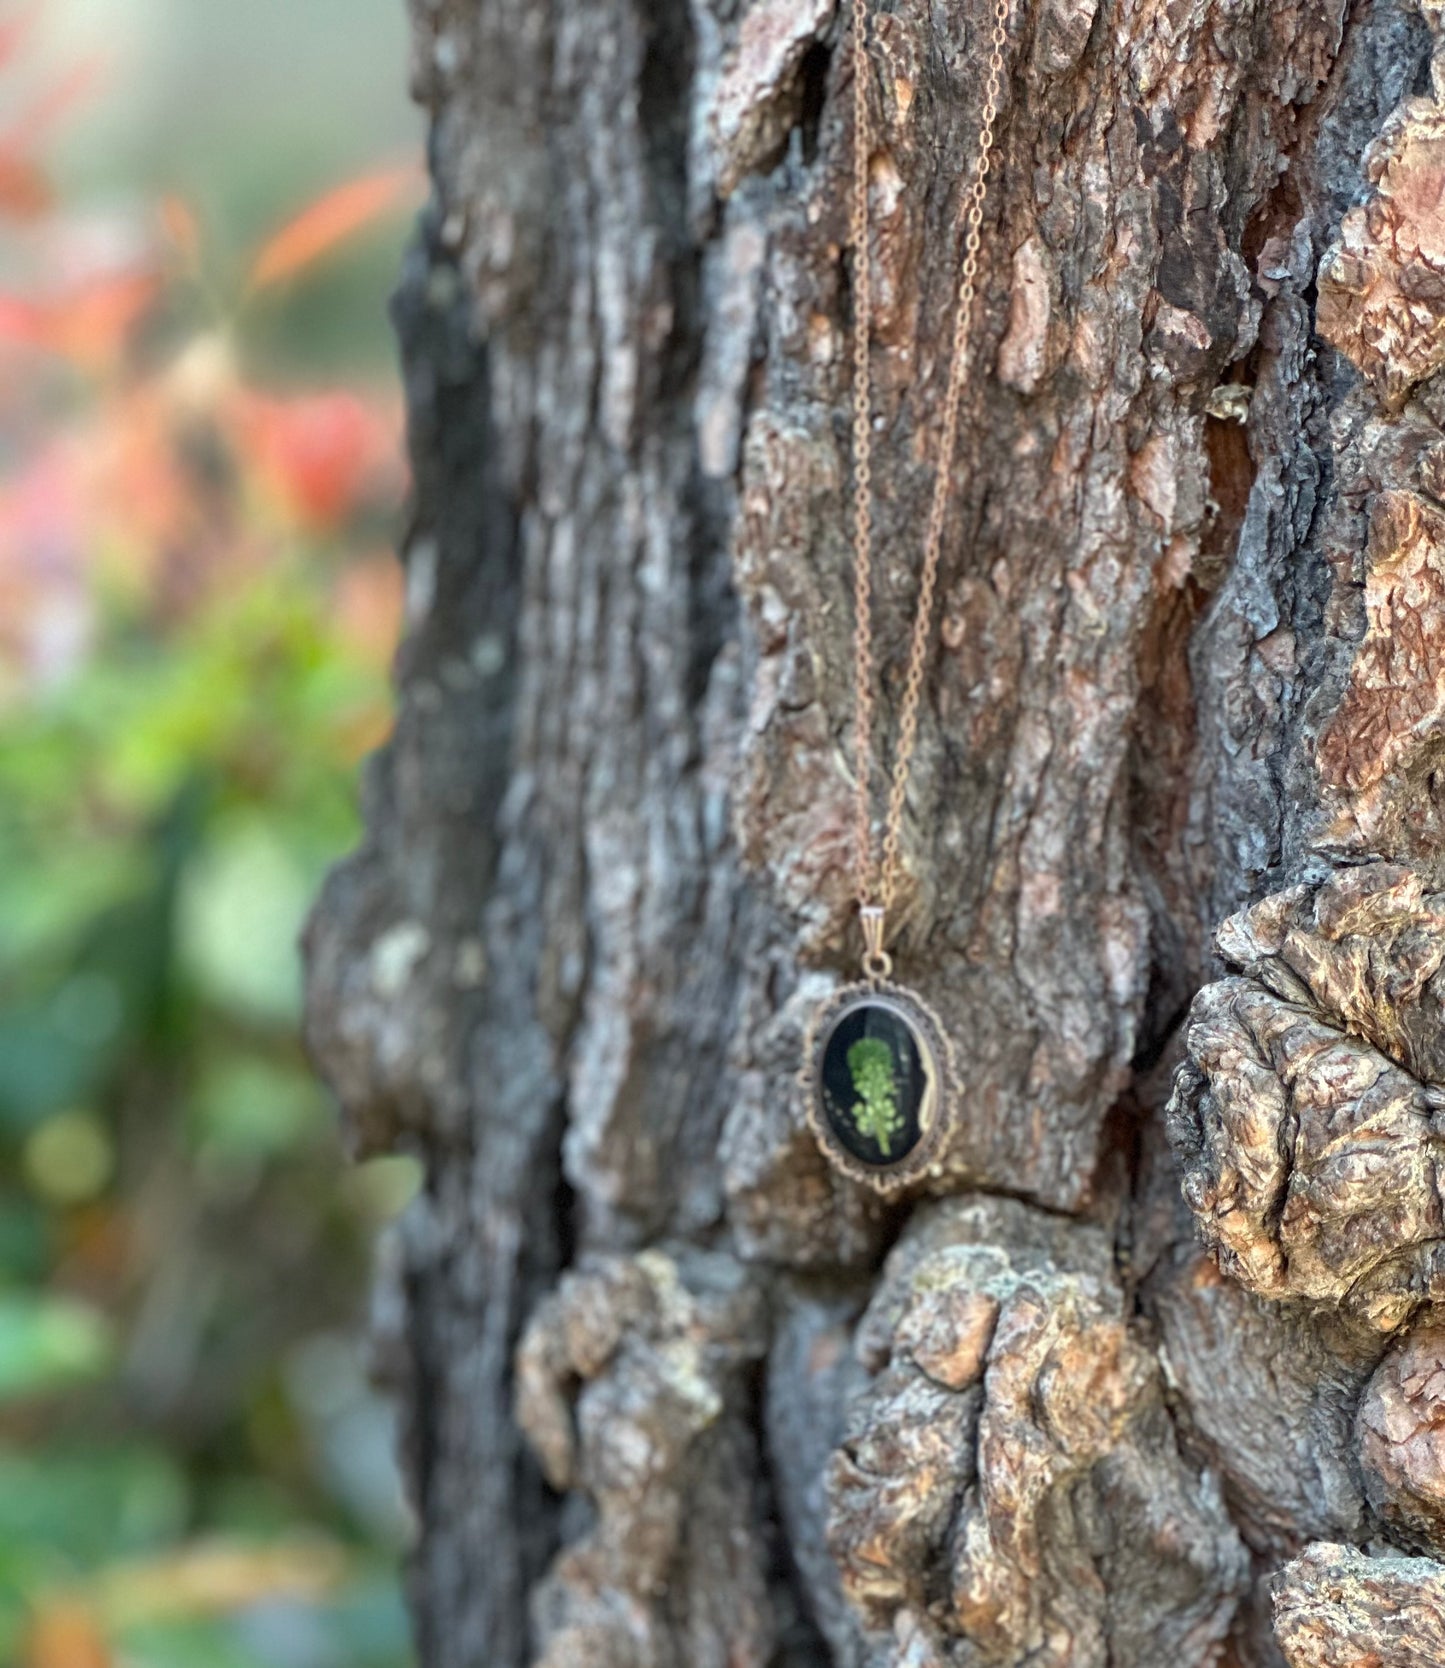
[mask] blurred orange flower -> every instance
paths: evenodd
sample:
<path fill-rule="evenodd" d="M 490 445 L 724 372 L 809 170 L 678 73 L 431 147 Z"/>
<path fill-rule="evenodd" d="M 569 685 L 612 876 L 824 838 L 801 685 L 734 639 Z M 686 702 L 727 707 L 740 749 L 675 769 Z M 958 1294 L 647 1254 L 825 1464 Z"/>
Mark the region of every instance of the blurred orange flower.
<path fill-rule="evenodd" d="M 90 1608 L 79 1601 L 57 1599 L 41 1609 L 34 1618 L 22 1649 L 22 1668 L 112 1668 L 115 1659 L 100 1624 Z"/>
<path fill-rule="evenodd" d="M 251 267 L 250 288 L 256 289 L 287 279 L 319 260 L 407 198 L 417 194 L 423 180 L 419 170 L 412 165 L 384 169 L 349 181 L 323 195 L 282 226 L 259 250 Z"/>
<path fill-rule="evenodd" d="M 106 371 L 118 362 L 135 327 L 159 294 L 161 282 L 157 274 L 147 271 L 125 271 L 91 277 L 48 299 L 34 300 L 0 292 L 0 341 L 50 351 L 92 371 Z"/>
<path fill-rule="evenodd" d="M 400 471 L 398 425 L 392 413 L 348 390 L 278 397 L 238 389 L 233 403 L 239 449 L 286 513 L 305 529 L 316 534 L 334 533 L 365 505 L 394 499 Z"/>

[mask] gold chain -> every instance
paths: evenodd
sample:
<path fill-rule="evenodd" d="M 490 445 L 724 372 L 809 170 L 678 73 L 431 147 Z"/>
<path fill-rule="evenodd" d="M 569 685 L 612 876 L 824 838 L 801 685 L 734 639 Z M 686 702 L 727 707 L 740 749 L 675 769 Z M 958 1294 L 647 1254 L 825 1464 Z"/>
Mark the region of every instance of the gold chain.
<path fill-rule="evenodd" d="M 970 335 L 991 147 L 1000 100 L 1010 0 L 994 0 L 991 47 L 974 169 L 965 198 L 963 252 L 954 319 L 952 349 L 938 457 L 924 539 L 923 565 L 911 638 L 896 754 L 891 775 L 880 860 L 875 861 L 872 825 L 874 678 L 871 578 L 872 529 L 870 352 L 872 293 L 869 247 L 869 171 L 874 138 L 868 102 L 867 0 L 854 0 L 853 55 L 855 124 L 852 217 L 855 276 L 853 359 L 853 499 L 855 586 L 855 655 L 856 883 L 866 937 L 865 971 L 886 977 L 890 964 L 883 949 L 885 916 L 894 899 L 901 858 L 901 834 L 909 772 L 916 743 L 922 688 L 931 636 L 937 576 L 957 442 L 960 406 L 969 371 Z"/>

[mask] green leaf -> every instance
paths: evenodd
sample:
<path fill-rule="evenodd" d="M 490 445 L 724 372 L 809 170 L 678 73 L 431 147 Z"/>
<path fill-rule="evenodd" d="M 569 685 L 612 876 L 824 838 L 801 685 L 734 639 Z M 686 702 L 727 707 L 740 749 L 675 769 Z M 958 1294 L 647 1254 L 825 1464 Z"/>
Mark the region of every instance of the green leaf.
<path fill-rule="evenodd" d="M 177 930 L 181 963 L 208 999 L 244 1018 L 291 1025 L 300 1008 L 299 936 L 310 901 L 312 878 L 270 826 L 258 818 L 239 818 L 222 827 L 210 848 L 191 866 L 181 889 Z"/>
<path fill-rule="evenodd" d="M 105 1319 L 90 1307 L 68 1300 L 14 1291 L 0 1295 L 0 1402 L 32 1396 L 100 1376 L 109 1364 L 112 1352 L 112 1331 Z"/>
<path fill-rule="evenodd" d="M 179 1464 L 151 1445 L 133 1439 L 125 1445 L 0 1449 L 0 1565 L 17 1550 L 30 1558 L 44 1554 L 67 1572 L 94 1567 L 112 1558 L 155 1550 L 183 1533 L 191 1502 Z"/>
<path fill-rule="evenodd" d="M 257 1054 L 227 1053 L 209 1061 L 196 1091 L 193 1109 L 197 1136 L 214 1157 L 268 1158 L 286 1152 L 331 1129 L 330 1110 L 316 1082 L 298 1066 L 289 1068 Z"/>

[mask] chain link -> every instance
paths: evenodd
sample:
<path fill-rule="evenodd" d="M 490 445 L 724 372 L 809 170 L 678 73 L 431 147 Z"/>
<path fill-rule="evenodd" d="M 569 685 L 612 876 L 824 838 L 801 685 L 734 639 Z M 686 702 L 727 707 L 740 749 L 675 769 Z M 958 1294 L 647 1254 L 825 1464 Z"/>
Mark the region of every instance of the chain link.
<path fill-rule="evenodd" d="M 955 308 L 950 363 L 938 457 L 925 532 L 922 570 L 910 642 L 897 749 L 890 779 L 881 855 L 875 860 L 872 826 L 874 695 L 874 653 L 872 620 L 871 349 L 872 296 L 868 204 L 873 134 L 868 98 L 871 67 L 867 49 L 867 0 L 854 0 L 853 53 L 855 134 L 851 226 L 854 251 L 853 422 L 853 511 L 855 603 L 855 864 L 859 907 L 885 914 L 894 900 L 901 861 L 902 826 L 908 782 L 917 736 L 923 683 L 931 637 L 938 570 L 958 436 L 960 405 L 969 374 L 971 322 L 976 292 L 982 221 L 994 132 L 1001 97 L 1010 0 L 994 0 L 991 46 L 974 168 L 964 200 L 963 251 Z"/>

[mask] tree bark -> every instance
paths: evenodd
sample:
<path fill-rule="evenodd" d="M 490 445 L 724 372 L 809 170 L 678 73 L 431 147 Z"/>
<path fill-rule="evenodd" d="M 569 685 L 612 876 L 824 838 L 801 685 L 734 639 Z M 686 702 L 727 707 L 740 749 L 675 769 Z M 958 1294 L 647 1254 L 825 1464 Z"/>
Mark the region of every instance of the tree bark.
<path fill-rule="evenodd" d="M 415 92 L 430 114 L 434 197 L 398 297 L 416 483 L 395 736 L 367 775 L 365 844 L 333 876 L 309 930 L 311 1041 L 361 1151 L 417 1150 L 428 1184 L 389 1250 L 378 1296 L 378 1359 L 399 1394 L 418 1533 L 410 1590 L 426 1668 L 713 1668 L 1426 1664 L 1445 1630 L 1445 1047 L 1445 433 L 1445 73 L 1433 55 L 1440 0 L 1013 0 L 964 426 L 905 841 L 897 971 L 939 1012 L 959 1050 L 964 1115 L 936 1176 L 887 1206 L 830 1171 L 805 1128 L 794 1081 L 808 1013 L 852 969 L 849 465 L 849 13 L 830 0 L 413 0 Z M 973 153 L 989 0 L 891 0 L 876 7 L 872 176 L 880 735 L 892 736 L 945 378 L 960 189 Z"/>

